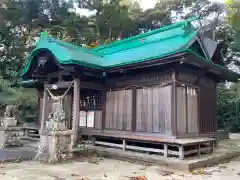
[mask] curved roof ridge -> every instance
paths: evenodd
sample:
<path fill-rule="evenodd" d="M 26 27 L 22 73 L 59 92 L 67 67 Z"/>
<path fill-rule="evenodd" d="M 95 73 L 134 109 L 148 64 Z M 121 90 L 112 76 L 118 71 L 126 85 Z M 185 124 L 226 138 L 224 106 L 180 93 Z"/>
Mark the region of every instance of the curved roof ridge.
<path fill-rule="evenodd" d="M 166 26 L 160 28 L 149 32 L 144 33 L 134 36 L 118 41 L 116 41 L 110 44 L 101 45 L 101 46 L 94 48 L 92 49 L 95 51 L 101 50 L 107 48 L 113 47 L 113 46 L 129 42 L 130 41 L 139 39 L 155 34 L 166 31 L 170 29 L 171 29 L 182 26 L 183 25 L 189 22 L 199 19 L 199 16 L 195 16 L 193 17 L 183 21 Z"/>
<path fill-rule="evenodd" d="M 49 43 L 54 42 L 61 46 L 65 47 L 66 48 L 71 48 L 73 50 L 79 51 L 83 51 L 85 53 L 91 54 L 99 56 L 101 56 L 101 54 L 97 52 L 96 52 L 91 49 L 76 45 L 72 43 L 65 41 L 49 36 L 50 35 L 46 32 L 42 32 L 40 38 L 39 43 L 41 43 L 44 39 L 44 42 L 47 38 L 49 42 Z"/>

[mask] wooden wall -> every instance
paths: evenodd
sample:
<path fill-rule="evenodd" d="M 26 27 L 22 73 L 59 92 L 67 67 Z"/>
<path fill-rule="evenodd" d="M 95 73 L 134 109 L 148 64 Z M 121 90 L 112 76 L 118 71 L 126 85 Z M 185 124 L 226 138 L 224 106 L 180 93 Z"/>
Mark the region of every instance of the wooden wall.
<path fill-rule="evenodd" d="M 187 132 L 190 134 L 198 133 L 199 134 L 204 134 L 215 133 L 217 132 L 216 111 L 216 83 L 208 77 L 204 76 L 199 76 L 180 71 L 178 74 L 177 79 L 180 83 L 185 84 L 185 83 L 189 85 L 193 84 L 194 87 L 197 87 L 198 91 L 197 92 L 197 96 L 190 96 L 189 103 L 188 101 L 186 107 L 181 106 L 182 102 L 187 100 L 185 99 L 186 95 L 185 95 L 187 90 L 182 87 L 177 87 L 177 100 L 178 98 L 177 105 L 178 109 L 177 110 L 177 125 L 179 134 L 187 134 Z M 193 124 L 198 123 L 198 127 Z M 195 112 L 190 114 L 189 112 Z M 186 119 L 187 123 L 184 119 Z M 198 116 L 195 115 L 198 114 Z"/>
<path fill-rule="evenodd" d="M 199 122 L 200 130 L 200 134 L 216 133 L 217 131 L 216 109 L 216 83 L 210 79 L 205 77 L 203 78 L 201 78 L 199 82 L 200 90 L 199 94 L 200 98 L 199 97 L 200 103 L 199 101 L 200 106 L 200 110 L 199 108 L 200 114 Z"/>
<path fill-rule="evenodd" d="M 96 110 L 94 116 L 95 116 L 94 119 L 94 128 L 97 129 L 101 129 L 102 125 L 101 121 L 102 123 L 102 111 L 100 110 Z"/>
<path fill-rule="evenodd" d="M 104 130 L 113 130 L 112 132 L 124 131 L 131 134 L 131 133 L 136 132 L 141 134 L 173 136 L 177 136 L 179 138 L 187 136 L 194 137 L 198 136 L 200 134 L 207 134 L 217 132 L 216 123 L 216 83 L 207 77 L 190 74 L 184 71 L 176 71 L 176 75 L 173 71 L 165 71 L 167 72 L 142 74 L 136 77 L 131 76 L 129 78 L 125 76 L 118 79 L 111 79 L 106 83 L 106 87 L 108 90 L 104 96 L 106 96 L 102 108 L 96 109 L 94 111 L 94 129 L 104 133 Z M 72 114 L 72 92 L 69 93 L 64 100 L 64 109 L 69 120 L 68 127 L 71 128 Z M 52 101 L 48 97 L 45 108 L 46 108 L 45 119 L 47 119 L 52 107 Z M 176 100 L 174 100 L 173 92 L 176 90 Z M 42 99 L 40 103 L 42 109 Z M 176 85 L 176 89 L 172 89 Z M 85 127 L 80 127 L 84 129 Z"/>
<path fill-rule="evenodd" d="M 194 134 L 198 134 L 199 132 L 199 124 L 198 120 L 199 118 L 198 99 L 198 89 L 196 88 L 191 87 L 187 86 L 177 86 L 177 135 Z"/>
<path fill-rule="evenodd" d="M 172 132 L 171 127 L 171 93 L 171 85 L 167 85 L 169 86 L 159 87 L 153 87 L 137 89 L 136 108 L 136 131 L 139 132 L 155 133 L 171 135 Z"/>
<path fill-rule="evenodd" d="M 172 79 L 172 73 L 171 69 L 166 71 L 147 73 L 142 73 L 137 76 L 124 76 L 118 79 L 117 78 L 109 79 L 106 84 L 109 89 L 116 89 L 113 91 L 108 91 L 106 94 L 106 108 L 104 125 L 104 129 L 109 130 L 121 130 L 126 131 L 147 133 L 151 134 L 152 133 L 164 135 L 172 135 L 171 113 L 172 87 L 171 83 Z M 163 83 L 165 86 L 160 87 Z"/>
<path fill-rule="evenodd" d="M 217 132 L 217 128 L 216 113 L 216 89 L 214 88 L 208 88 L 204 87 L 200 89 L 200 117 L 199 122 L 200 130 L 200 134 L 213 133 Z"/>
<path fill-rule="evenodd" d="M 105 125 L 105 129 L 131 131 L 151 133 L 165 134 L 169 135 L 172 133 L 171 126 L 171 85 L 160 87 L 154 87 L 138 88 L 136 91 L 136 116 L 136 129 L 132 129 L 133 116 L 133 89 L 107 92 L 106 99 L 106 108 Z"/>
<path fill-rule="evenodd" d="M 111 91 L 107 92 L 106 97 L 106 108 L 105 125 L 105 129 L 122 130 L 132 130 L 132 98 L 132 90 L 120 90 L 118 91 Z"/>

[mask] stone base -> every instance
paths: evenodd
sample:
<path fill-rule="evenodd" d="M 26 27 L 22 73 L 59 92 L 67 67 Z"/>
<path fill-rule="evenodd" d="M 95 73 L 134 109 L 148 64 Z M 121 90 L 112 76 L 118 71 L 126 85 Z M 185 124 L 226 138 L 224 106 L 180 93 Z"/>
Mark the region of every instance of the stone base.
<path fill-rule="evenodd" d="M 16 127 L 7 127 L 9 128 L 4 128 L 0 129 L 0 148 L 17 147 L 23 146 L 23 145 L 20 140 L 20 136 L 22 135 L 22 132 L 20 128 Z"/>
<path fill-rule="evenodd" d="M 72 134 L 73 134 L 71 130 L 56 131 L 52 130 L 53 131 L 48 131 L 41 134 L 40 135 L 40 142 L 38 152 L 36 158 L 38 160 L 43 161 L 49 163 L 54 163 L 72 158 L 71 143 L 71 138 Z"/>
<path fill-rule="evenodd" d="M 1 123 L 1 126 L 6 128 L 9 127 L 16 127 L 17 123 L 17 119 L 13 117 L 4 117 L 4 118 Z"/>
<path fill-rule="evenodd" d="M 230 136 L 228 131 L 220 130 L 219 129 L 217 136 L 218 136 L 218 140 L 221 140 L 230 139 Z"/>
<path fill-rule="evenodd" d="M 66 125 L 64 121 L 58 122 L 51 120 L 52 121 L 47 121 L 46 124 L 46 129 L 48 130 L 52 130 L 56 131 L 60 130 L 63 131 L 67 129 Z"/>

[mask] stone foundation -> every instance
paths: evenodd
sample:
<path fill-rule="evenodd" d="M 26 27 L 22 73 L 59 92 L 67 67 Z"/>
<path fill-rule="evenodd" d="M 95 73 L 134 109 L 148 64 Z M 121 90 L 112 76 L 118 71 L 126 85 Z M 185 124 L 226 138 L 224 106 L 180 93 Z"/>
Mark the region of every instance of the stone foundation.
<path fill-rule="evenodd" d="M 1 128 L 0 131 L 0 148 L 17 147 L 21 146 L 23 145 L 20 140 L 20 135 L 21 137 L 23 133 L 21 129 L 22 128 L 14 127 L 8 127 L 4 128 Z"/>
<path fill-rule="evenodd" d="M 4 118 L 1 123 L 1 126 L 4 127 L 16 127 L 17 123 L 17 120 L 13 117 L 4 117 Z"/>
<path fill-rule="evenodd" d="M 71 145 L 71 138 L 72 134 L 73 134 L 71 130 L 49 130 L 40 134 L 40 141 L 38 153 L 36 158 L 41 161 L 43 161 L 49 163 L 55 163 L 64 160 L 70 159 L 72 158 Z"/>
<path fill-rule="evenodd" d="M 229 132 L 224 130 L 219 130 L 217 136 L 219 141 L 220 140 L 230 139 Z"/>

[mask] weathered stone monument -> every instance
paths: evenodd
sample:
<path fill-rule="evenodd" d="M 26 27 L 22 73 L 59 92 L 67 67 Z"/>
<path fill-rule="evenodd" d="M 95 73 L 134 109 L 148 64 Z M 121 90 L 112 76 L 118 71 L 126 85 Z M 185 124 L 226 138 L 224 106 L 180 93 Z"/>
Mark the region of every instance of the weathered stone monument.
<path fill-rule="evenodd" d="M 71 137 L 73 134 L 72 130 L 69 130 L 66 125 L 66 117 L 65 113 L 63 109 L 63 100 L 72 85 L 70 85 L 66 92 L 63 95 L 59 96 L 55 96 L 51 93 L 49 89 L 45 89 L 49 94 L 52 100 L 52 113 L 50 113 L 47 121 L 46 122 L 45 127 L 40 134 L 40 142 L 38 152 L 36 158 L 36 159 L 50 163 L 55 163 L 62 160 L 66 160 L 72 158 L 71 145 Z"/>
<path fill-rule="evenodd" d="M 21 127 L 18 127 L 17 124 L 16 111 L 16 107 L 13 105 L 7 105 L 4 115 L 4 117 L 1 121 L 0 132 L 0 148 L 13 147 L 18 147 L 23 145 L 20 141 L 20 136 L 22 132 Z"/>

